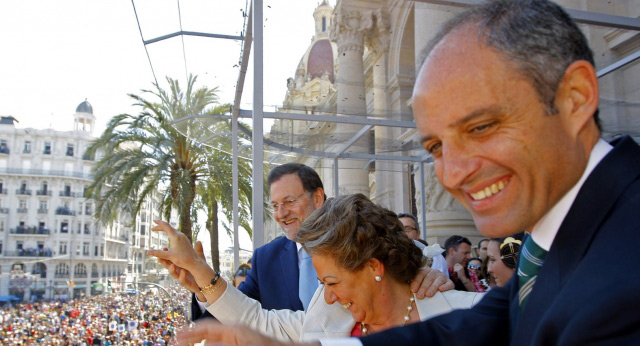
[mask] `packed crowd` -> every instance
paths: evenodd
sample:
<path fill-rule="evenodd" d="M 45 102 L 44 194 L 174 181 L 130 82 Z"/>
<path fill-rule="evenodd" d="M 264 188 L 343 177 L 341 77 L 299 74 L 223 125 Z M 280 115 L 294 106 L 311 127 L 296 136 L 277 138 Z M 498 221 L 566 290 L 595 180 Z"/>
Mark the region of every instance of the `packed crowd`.
<path fill-rule="evenodd" d="M 175 331 L 185 325 L 185 302 L 189 297 L 188 292 L 180 288 L 167 288 L 168 295 L 161 291 L 136 294 L 115 293 L 81 298 L 65 302 L 46 302 L 14 305 L 0 308 L 0 344 L 13 345 L 168 345 Z"/>

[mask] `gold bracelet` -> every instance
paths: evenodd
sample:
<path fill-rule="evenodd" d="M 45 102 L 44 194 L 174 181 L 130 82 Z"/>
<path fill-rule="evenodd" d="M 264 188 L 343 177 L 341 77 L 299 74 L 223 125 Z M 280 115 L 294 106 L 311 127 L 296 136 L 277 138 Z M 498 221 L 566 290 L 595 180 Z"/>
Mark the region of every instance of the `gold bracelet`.
<path fill-rule="evenodd" d="M 220 284 L 208 284 L 207 286 L 200 288 L 200 292 L 205 295 L 212 294 L 221 286 L 222 286 L 221 282 Z"/>

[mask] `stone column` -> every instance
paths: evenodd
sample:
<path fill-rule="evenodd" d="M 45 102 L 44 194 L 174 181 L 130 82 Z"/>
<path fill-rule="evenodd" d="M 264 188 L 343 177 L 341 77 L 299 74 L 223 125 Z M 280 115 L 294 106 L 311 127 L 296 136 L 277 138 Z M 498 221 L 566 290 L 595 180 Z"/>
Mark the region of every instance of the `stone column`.
<path fill-rule="evenodd" d="M 363 56 L 365 36 L 372 27 L 374 23 L 371 11 L 362 11 L 352 8 L 341 3 L 335 8 L 331 31 L 331 40 L 336 42 L 338 47 L 337 75 L 335 81 L 337 92 L 337 110 L 338 116 L 366 116 L 366 105 Z M 369 197 L 369 181 L 368 170 L 364 168 L 367 162 L 363 160 L 349 160 L 341 159 L 339 163 L 339 176 L 340 194 L 349 193 L 362 193 Z M 335 131 L 336 144 L 333 149 L 339 148 L 363 127 L 361 125 L 337 124 Z M 368 135 L 364 134 L 347 152 L 354 152 L 367 153 L 369 145 Z"/>
<path fill-rule="evenodd" d="M 469 238 L 474 245 L 483 237 L 477 230 L 471 216 L 466 209 L 447 192 L 437 179 L 433 163 L 427 163 L 425 167 L 425 180 L 421 183 L 419 174 L 415 174 L 416 184 L 416 198 L 420 207 L 420 200 L 421 190 L 425 188 L 426 198 L 426 220 L 419 220 L 426 223 L 427 229 L 427 241 L 431 244 L 437 242 L 443 245 L 445 240 L 452 235 L 459 235 Z M 421 65 L 422 58 L 421 54 L 424 47 L 437 32 L 443 23 L 462 9 L 444 5 L 437 5 L 422 3 L 415 3 L 415 47 L 416 75 Z M 424 154 L 424 150 L 420 150 L 419 155 Z M 419 219 L 421 212 L 418 208 Z"/>

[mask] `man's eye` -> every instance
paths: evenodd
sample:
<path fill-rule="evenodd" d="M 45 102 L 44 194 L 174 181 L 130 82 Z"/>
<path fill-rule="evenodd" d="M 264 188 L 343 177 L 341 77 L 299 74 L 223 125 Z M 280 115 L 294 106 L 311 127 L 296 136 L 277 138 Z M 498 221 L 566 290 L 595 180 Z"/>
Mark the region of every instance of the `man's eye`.
<path fill-rule="evenodd" d="M 430 154 L 435 155 L 438 153 L 441 147 L 441 143 L 439 142 L 435 142 L 437 143 L 428 144 L 425 148 Z"/>
<path fill-rule="evenodd" d="M 481 133 L 489 129 L 495 125 L 497 123 L 495 122 L 490 122 L 492 123 L 488 123 L 477 126 L 472 128 L 470 132 L 475 133 Z"/>

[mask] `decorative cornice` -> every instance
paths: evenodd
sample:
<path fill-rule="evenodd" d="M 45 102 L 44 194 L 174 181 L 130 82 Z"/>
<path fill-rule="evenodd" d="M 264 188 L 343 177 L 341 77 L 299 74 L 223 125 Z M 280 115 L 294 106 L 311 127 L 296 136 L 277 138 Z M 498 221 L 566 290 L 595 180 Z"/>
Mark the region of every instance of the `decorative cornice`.
<path fill-rule="evenodd" d="M 338 44 L 338 53 L 341 54 L 347 51 L 355 51 L 364 52 L 364 37 L 375 26 L 374 17 L 371 11 L 367 11 L 345 10 L 341 8 L 337 8 L 334 13 L 330 30 L 330 39 Z"/>

